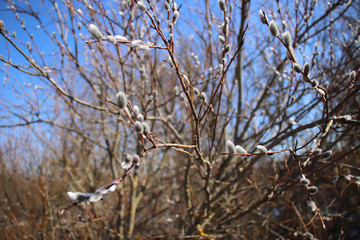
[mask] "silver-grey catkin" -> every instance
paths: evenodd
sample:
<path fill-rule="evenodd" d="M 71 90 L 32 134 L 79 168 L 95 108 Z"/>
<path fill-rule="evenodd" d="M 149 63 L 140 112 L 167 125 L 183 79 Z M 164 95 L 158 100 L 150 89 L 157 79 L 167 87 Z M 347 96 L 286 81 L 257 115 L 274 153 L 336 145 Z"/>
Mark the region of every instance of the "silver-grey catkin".
<path fill-rule="evenodd" d="M 294 65 L 294 69 L 297 73 L 301 73 L 302 69 L 300 65 L 296 63 Z"/>
<path fill-rule="evenodd" d="M 292 41 L 291 36 L 289 32 L 290 31 L 286 31 L 283 35 L 283 40 L 284 42 L 286 47 L 290 47 L 292 45 Z"/>
<path fill-rule="evenodd" d="M 180 15 L 179 11 L 177 10 L 175 10 L 173 14 L 173 18 L 172 16 L 173 20 L 173 22 L 176 22 Z"/>
<path fill-rule="evenodd" d="M 308 191 L 310 195 L 314 195 L 318 192 L 318 188 L 315 186 L 309 186 L 308 189 Z"/>
<path fill-rule="evenodd" d="M 198 96 L 200 92 L 198 88 L 195 87 L 193 90 L 194 94 L 197 96 Z"/>
<path fill-rule="evenodd" d="M 157 90 L 155 89 L 152 94 L 154 98 L 158 97 L 159 94 Z"/>
<path fill-rule="evenodd" d="M 236 152 L 236 148 L 233 142 L 229 140 L 226 142 L 226 147 L 227 151 L 231 154 L 235 154 Z"/>
<path fill-rule="evenodd" d="M 103 36 L 103 35 L 99 29 L 98 28 L 98 27 L 93 24 L 90 24 L 88 28 L 88 30 L 92 36 L 95 40 L 101 40 Z"/>
<path fill-rule="evenodd" d="M 321 157 L 322 159 L 326 159 L 330 158 L 332 154 L 332 150 L 329 150 L 327 151 L 323 153 L 322 153 Z"/>
<path fill-rule="evenodd" d="M 129 154 L 126 154 L 124 158 L 124 162 L 129 163 L 131 162 L 132 158 L 133 157 Z"/>
<path fill-rule="evenodd" d="M 139 8 L 141 11 L 145 11 L 146 10 L 146 6 L 145 5 L 142 1 L 138 1 L 137 4 Z"/>
<path fill-rule="evenodd" d="M 138 154 L 134 154 L 132 158 L 132 163 L 136 165 L 137 166 L 141 165 L 140 164 L 140 156 Z"/>
<path fill-rule="evenodd" d="M 225 38 L 221 35 L 220 36 L 219 34 L 218 39 L 222 44 L 225 44 Z"/>
<path fill-rule="evenodd" d="M 127 98 L 125 93 L 123 92 L 118 92 L 116 96 L 118 106 L 120 109 L 124 109 L 126 107 L 127 103 Z"/>
<path fill-rule="evenodd" d="M 111 44 L 116 44 L 116 40 L 114 36 L 108 35 L 106 38 L 108 42 L 113 43 Z"/>
<path fill-rule="evenodd" d="M 312 212 L 315 212 L 317 208 L 316 207 L 315 203 L 313 201 L 309 200 L 307 200 L 306 203 L 308 210 Z"/>
<path fill-rule="evenodd" d="M 310 184 L 310 180 L 305 177 L 302 177 L 300 180 L 300 184 L 304 186 L 308 186 Z"/>
<path fill-rule="evenodd" d="M 138 47 L 143 44 L 143 41 L 141 40 L 135 40 L 131 42 L 131 46 L 134 47 Z"/>
<path fill-rule="evenodd" d="M 141 122 L 140 121 L 136 121 L 134 124 L 134 127 L 135 129 L 138 133 L 143 132 L 143 126 Z"/>
<path fill-rule="evenodd" d="M 267 153 L 268 152 L 267 148 L 261 145 L 257 145 L 256 147 L 259 152 L 262 153 Z"/>
<path fill-rule="evenodd" d="M 238 145 L 235 146 L 236 150 L 236 153 L 245 154 L 247 154 L 247 152 L 242 146 Z"/>
<path fill-rule="evenodd" d="M 206 93 L 204 92 L 202 92 L 200 96 L 201 99 L 205 101 L 206 99 Z"/>
<path fill-rule="evenodd" d="M 140 111 L 138 106 L 136 104 L 133 108 L 133 114 L 136 118 L 140 113 Z"/>
<path fill-rule="evenodd" d="M 296 99 L 294 95 L 291 95 L 290 100 L 291 98 L 291 102 L 294 102 Z"/>
<path fill-rule="evenodd" d="M 353 80 L 355 78 L 356 74 L 355 70 L 353 70 L 349 75 L 349 80 Z"/>
<path fill-rule="evenodd" d="M 231 44 L 229 44 L 224 47 L 224 52 L 227 53 L 231 50 Z"/>
<path fill-rule="evenodd" d="M 274 37 L 278 37 L 280 32 L 279 31 L 278 24 L 273 20 L 272 19 L 269 25 L 269 28 L 271 33 Z"/>
<path fill-rule="evenodd" d="M 149 51 L 150 47 L 147 45 L 141 45 L 137 48 L 140 50 Z"/>
<path fill-rule="evenodd" d="M 144 122 L 144 118 L 142 114 L 140 114 L 137 116 L 137 120 L 141 122 Z"/>
<path fill-rule="evenodd" d="M 262 23 L 267 25 L 268 23 L 268 19 L 264 11 L 262 10 L 259 11 L 259 16 Z"/>
<path fill-rule="evenodd" d="M 315 79 L 311 80 L 311 83 L 313 87 L 314 87 L 318 86 L 319 82 Z"/>
<path fill-rule="evenodd" d="M 168 12 L 170 10 L 170 6 L 168 2 L 165 2 L 164 5 L 165 8 Z"/>
<path fill-rule="evenodd" d="M 303 73 L 308 76 L 310 72 L 310 67 L 309 63 L 305 63 L 303 67 Z"/>
<path fill-rule="evenodd" d="M 316 155 L 314 156 L 319 155 L 322 153 L 322 149 L 321 148 L 317 148 L 313 150 L 315 151 L 312 152 L 312 155 Z"/>
<path fill-rule="evenodd" d="M 119 35 L 115 35 L 115 39 L 119 41 L 127 41 L 127 38 L 123 36 Z"/>
<path fill-rule="evenodd" d="M 219 0 L 218 3 L 219 1 L 219 6 L 222 11 L 225 11 L 226 7 L 225 2 L 225 0 Z"/>
<path fill-rule="evenodd" d="M 151 130 L 150 132 L 150 128 L 149 125 L 145 122 L 142 123 L 143 127 L 143 130 L 145 134 L 150 134 Z"/>

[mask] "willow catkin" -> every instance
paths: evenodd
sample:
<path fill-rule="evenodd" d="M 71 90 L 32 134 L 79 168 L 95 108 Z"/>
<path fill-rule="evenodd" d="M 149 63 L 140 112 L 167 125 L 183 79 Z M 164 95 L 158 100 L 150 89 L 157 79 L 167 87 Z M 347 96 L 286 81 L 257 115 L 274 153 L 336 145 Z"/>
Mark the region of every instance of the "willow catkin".
<path fill-rule="evenodd" d="M 92 36 L 95 40 L 101 40 L 103 36 L 103 35 L 99 29 L 98 28 L 98 27 L 93 24 L 90 24 L 88 28 L 89 31 Z"/>

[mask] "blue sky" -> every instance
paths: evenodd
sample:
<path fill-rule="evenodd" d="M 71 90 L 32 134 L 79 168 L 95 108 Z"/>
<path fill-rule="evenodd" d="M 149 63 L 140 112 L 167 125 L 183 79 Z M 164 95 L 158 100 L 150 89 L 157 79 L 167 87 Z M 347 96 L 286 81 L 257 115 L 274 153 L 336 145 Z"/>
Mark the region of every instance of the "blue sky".
<path fill-rule="evenodd" d="M 49 112 L 54 101 L 46 96 L 47 92 L 40 88 L 34 89 L 36 85 L 47 89 L 48 84 L 44 84 L 39 78 L 34 78 L 24 74 L 11 67 L 4 67 L 4 65 L 0 67 L 0 91 L 1 95 L 9 104 L 28 105 L 22 98 L 28 94 L 28 99 L 33 99 L 36 95 L 38 103 L 35 105 L 41 107 L 40 114 L 44 114 L 44 117 L 49 117 L 53 113 Z M 45 64 L 50 67 L 54 64 L 60 64 L 56 62 L 57 55 L 52 56 L 52 52 L 56 49 L 53 44 L 45 33 L 37 28 L 39 23 L 31 17 L 22 13 L 17 21 L 14 14 L 8 6 L 3 0 L 0 4 L 0 17 L 4 22 L 6 27 L 11 33 L 15 31 L 18 39 L 24 44 L 15 39 L 15 41 L 24 51 L 28 52 L 26 45 L 28 41 L 33 48 L 37 42 L 39 51 L 45 53 Z M 195 46 L 193 51 L 199 56 L 202 62 L 206 53 L 202 52 L 203 48 L 196 46 L 202 44 L 198 39 L 197 35 L 189 25 L 192 24 L 200 29 L 203 27 L 198 14 L 198 9 L 203 9 L 204 1 L 200 1 L 196 4 L 192 1 L 178 1 L 178 6 L 183 3 L 180 19 L 176 25 L 176 29 L 186 34 L 189 39 L 194 39 Z M 259 24 L 258 15 L 258 10 L 263 7 L 253 2 L 250 9 L 249 26 L 245 42 L 246 54 L 254 52 L 252 41 L 256 41 L 255 36 L 260 34 L 259 39 L 269 37 L 267 26 Z M 58 30 L 49 16 L 48 10 L 54 12 L 47 1 L 45 6 L 41 0 L 31 1 L 33 9 L 39 12 L 49 34 Z M 25 63 L 24 58 L 21 56 L 8 44 L 12 61 L 17 64 L 21 64 Z M 218 5 L 218 1 L 210 1 L 212 11 L 216 18 L 221 19 L 223 15 L 220 11 Z M 6 60 L 8 57 L 8 52 L 4 40 L 1 36 L 0 41 L 0 53 Z M 34 36 L 34 41 L 32 41 L 30 35 L 23 31 L 20 21 L 24 18 L 26 27 Z M 250 86 L 253 79 L 252 72 L 248 72 L 249 75 L 244 75 L 244 81 Z M 217 39 L 217 23 L 213 23 L 213 39 Z M 315 43 L 310 43 L 303 51 L 311 53 Z M 269 1 L 265 1 L 262 5 L 275 8 Z M 239 16 L 239 11 L 238 6 L 234 6 L 234 11 L 236 12 L 235 16 Z M 61 0 L 57 2 L 60 8 L 66 8 Z M 247 91 L 243 94 L 249 94 L 245 97 L 253 97 L 251 91 Z M 237 17 L 234 30 L 237 31 L 239 17 Z M 82 31 L 86 37 L 88 34 L 83 25 Z M 299 56 L 298 59 L 301 64 L 306 61 Z M 1 120 L 3 124 L 9 119 L 3 117 Z M 6 116 L 3 109 L 0 117 Z M 284 53 L 284 49 L 282 48 L 277 51 Z M 273 43 L 277 44 L 278 40 L 273 39 Z M 25 111 L 32 112 L 31 108 Z M 270 46 L 267 51 L 271 53 Z M 231 78 L 231 72 L 228 77 Z M 233 44 L 237 44 L 234 40 Z M 36 55 L 34 59 L 38 59 Z M 279 19 L 276 19 L 279 24 Z"/>

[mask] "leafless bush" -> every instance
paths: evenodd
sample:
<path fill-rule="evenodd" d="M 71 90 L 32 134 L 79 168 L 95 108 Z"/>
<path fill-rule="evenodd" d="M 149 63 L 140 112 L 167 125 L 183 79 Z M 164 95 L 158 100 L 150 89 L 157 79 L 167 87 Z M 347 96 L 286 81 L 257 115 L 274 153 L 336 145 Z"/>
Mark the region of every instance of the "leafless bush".
<path fill-rule="evenodd" d="M 246 239 L 360 238 L 358 209 L 360 180 L 359 163 L 359 79 L 360 39 L 359 20 L 360 4 L 355 1 L 334 0 L 330 3 L 311 0 L 289 1 L 227 1 L 113 1 L 85 0 L 56 2 L 40 1 L 37 6 L 26 2 L 8 2 L 2 10 L 1 33 L 1 72 L 3 76 L 1 104 L 1 166 L 2 238 L 60 238 L 123 239 L 127 238 Z"/>

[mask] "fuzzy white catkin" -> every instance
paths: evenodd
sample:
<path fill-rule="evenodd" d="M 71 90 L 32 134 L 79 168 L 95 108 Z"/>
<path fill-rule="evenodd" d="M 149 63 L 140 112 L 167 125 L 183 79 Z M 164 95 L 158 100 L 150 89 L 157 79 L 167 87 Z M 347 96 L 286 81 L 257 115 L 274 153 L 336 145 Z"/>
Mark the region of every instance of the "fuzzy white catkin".
<path fill-rule="evenodd" d="M 318 192 L 318 188 L 315 186 L 309 186 L 308 189 L 308 191 L 310 195 L 314 195 Z"/>
<path fill-rule="evenodd" d="M 170 10 L 170 6 L 168 2 L 165 2 L 164 5 L 165 8 L 168 12 Z"/>
<path fill-rule="evenodd" d="M 314 156 L 319 155 L 322 153 L 322 149 L 321 148 L 317 148 L 313 150 L 315 151 L 312 152 L 312 155 L 316 155 Z"/>
<path fill-rule="evenodd" d="M 140 121 L 136 121 L 134 124 L 134 126 L 135 130 L 139 133 L 143 131 L 143 125 Z"/>
<path fill-rule="evenodd" d="M 279 31 L 278 24 L 273 20 L 271 20 L 269 26 L 269 28 L 271 33 L 274 37 L 278 37 L 280 33 Z"/>
<path fill-rule="evenodd" d="M 107 190 L 106 193 L 102 193 L 96 192 L 89 197 L 88 201 L 91 202 L 97 202 L 103 199 L 107 196 Z"/>
<path fill-rule="evenodd" d="M 355 78 L 356 74 L 355 70 L 353 70 L 349 75 L 349 79 L 352 80 Z"/>
<path fill-rule="evenodd" d="M 89 193 L 73 192 L 67 192 L 67 194 L 70 200 L 74 203 L 78 203 L 84 201 L 89 197 L 92 195 Z"/>
<path fill-rule="evenodd" d="M 151 130 L 150 132 L 150 128 L 149 125 L 145 122 L 142 123 L 143 127 L 143 130 L 145 134 L 150 134 Z"/>
<path fill-rule="evenodd" d="M 132 158 L 132 162 L 137 166 L 141 165 L 140 164 L 140 156 L 136 154 L 134 154 Z"/>
<path fill-rule="evenodd" d="M 225 0 L 219 0 L 218 3 L 219 1 L 219 6 L 222 11 L 225 11 L 226 7 L 225 2 Z"/>
<path fill-rule="evenodd" d="M 236 148 L 233 142 L 229 140 L 226 142 L 226 147 L 227 151 L 231 154 L 235 154 L 236 152 Z"/>
<path fill-rule="evenodd" d="M 144 118 L 142 114 L 139 114 L 137 117 L 138 121 L 143 122 L 144 120 Z"/>
<path fill-rule="evenodd" d="M 206 101 L 206 93 L 204 92 L 202 92 L 200 96 L 201 99 L 205 101 Z"/>
<path fill-rule="evenodd" d="M 167 121 L 170 123 L 174 122 L 173 121 L 173 119 L 172 115 L 168 115 L 167 117 Z"/>
<path fill-rule="evenodd" d="M 290 47 L 292 43 L 291 35 L 289 31 L 286 31 L 283 35 L 283 39 L 286 47 Z"/>
<path fill-rule="evenodd" d="M 322 153 L 321 157 L 322 159 L 326 159 L 330 158 L 332 154 L 332 150 L 329 150 L 327 151 L 323 153 Z"/>
<path fill-rule="evenodd" d="M 301 185 L 306 186 L 310 184 L 310 179 L 309 181 L 306 177 L 302 177 L 300 180 L 300 184 L 303 184 Z"/>
<path fill-rule="evenodd" d="M 198 88 L 195 87 L 193 90 L 194 94 L 197 96 L 198 96 L 200 92 Z"/>
<path fill-rule="evenodd" d="M 318 86 L 319 82 L 315 79 L 311 80 L 311 83 L 313 87 L 314 87 Z"/>
<path fill-rule="evenodd" d="M 108 42 L 113 43 L 111 44 L 116 44 L 116 40 L 114 36 L 108 35 L 106 38 Z"/>
<path fill-rule="evenodd" d="M 268 152 L 267 148 L 261 145 L 257 145 L 256 147 L 259 152 L 262 153 L 267 153 Z"/>
<path fill-rule="evenodd" d="M 124 158 L 124 162 L 126 163 L 130 163 L 132 159 L 132 156 L 130 154 L 126 154 Z"/>
<path fill-rule="evenodd" d="M 308 76 L 310 72 L 310 67 L 309 63 L 305 63 L 303 67 L 303 73 Z"/>
<path fill-rule="evenodd" d="M 177 10 L 175 10 L 173 14 L 173 22 L 176 22 L 180 15 L 179 11 Z"/>
<path fill-rule="evenodd" d="M 245 154 L 247 154 L 247 152 L 244 148 L 239 145 L 236 145 L 235 147 L 236 149 L 236 153 Z"/>
<path fill-rule="evenodd" d="M 302 69 L 300 65 L 296 63 L 294 64 L 294 68 L 297 73 L 301 73 Z"/>
<path fill-rule="evenodd" d="M 224 52 L 227 53 L 231 50 L 231 44 L 229 44 L 224 47 Z"/>
<path fill-rule="evenodd" d="M 104 36 L 103 35 L 99 29 L 98 28 L 98 27 L 93 24 L 90 24 L 88 29 L 90 33 L 95 40 L 102 40 L 100 39 Z"/>
<path fill-rule="evenodd" d="M 138 1 L 137 4 L 139 8 L 141 11 L 145 11 L 146 9 L 146 7 L 144 3 L 140 1 Z"/>
<path fill-rule="evenodd" d="M 173 69 L 175 66 L 173 62 L 171 57 L 169 56 L 168 58 L 168 62 Z"/>
<path fill-rule="evenodd" d="M 325 91 L 320 88 L 317 86 L 314 88 L 320 95 L 325 96 L 326 95 Z"/>
<path fill-rule="evenodd" d="M 119 35 L 115 35 L 115 39 L 119 41 L 127 41 L 127 38 L 123 36 Z"/>
<path fill-rule="evenodd" d="M 222 44 L 225 44 L 225 38 L 221 35 L 220 36 L 219 34 L 218 39 Z"/>
<path fill-rule="evenodd" d="M 309 200 L 307 200 L 306 203 L 308 210 L 312 212 L 315 212 L 317 208 L 316 207 L 315 203 L 313 201 Z"/>
<path fill-rule="evenodd" d="M 138 106 L 136 104 L 133 108 L 133 115 L 136 117 L 139 115 L 140 111 Z"/>
<path fill-rule="evenodd" d="M 143 44 L 143 41 L 141 40 L 135 40 L 131 42 L 131 46 L 134 47 L 138 47 Z"/>
<path fill-rule="evenodd" d="M 124 109 L 126 107 L 127 103 L 127 98 L 124 92 L 118 92 L 116 96 L 117 100 L 118 107 L 121 109 Z"/>
<path fill-rule="evenodd" d="M 130 162 L 126 163 L 128 162 L 122 162 L 121 164 L 121 168 L 125 170 L 129 169 L 131 167 L 132 163 Z"/>
<path fill-rule="evenodd" d="M 137 48 L 140 50 L 149 51 L 150 47 L 147 45 L 141 45 Z"/>
<path fill-rule="evenodd" d="M 259 16 L 262 23 L 264 24 L 268 24 L 268 19 L 264 11 L 262 10 L 259 11 Z"/>

